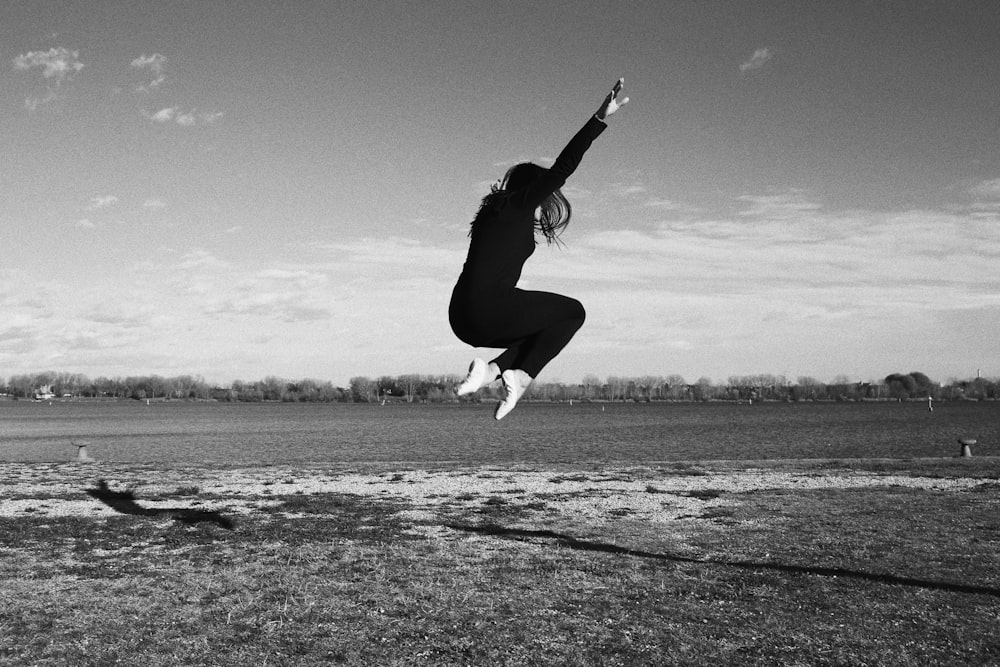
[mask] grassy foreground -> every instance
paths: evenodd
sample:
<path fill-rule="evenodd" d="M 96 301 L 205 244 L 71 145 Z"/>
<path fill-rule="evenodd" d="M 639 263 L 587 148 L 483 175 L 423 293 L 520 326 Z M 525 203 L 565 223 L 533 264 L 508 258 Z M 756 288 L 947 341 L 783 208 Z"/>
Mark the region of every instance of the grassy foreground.
<path fill-rule="evenodd" d="M 1000 458 L 960 460 L 666 464 L 646 467 L 498 468 L 422 471 L 398 467 L 365 470 L 269 469 L 246 471 L 228 487 L 219 471 L 160 471 L 141 467 L 0 465 L 0 498 L 17 506 L 0 515 L 0 665 L 638 665 L 872 665 L 1000 665 Z M 104 476 L 118 489 L 131 489 L 139 506 L 169 508 L 145 515 L 117 513 L 84 493 Z M 232 530 L 210 520 L 185 523 L 170 517 L 170 505 L 218 512 L 234 519 Z M 335 481 L 353 474 L 350 491 L 311 486 L 309 480 Z M 454 482 L 454 491 L 412 492 L 428 480 Z M 13 482 L 53 477 L 29 491 Z M 73 511 L 49 511 L 63 501 L 76 503 Z"/>

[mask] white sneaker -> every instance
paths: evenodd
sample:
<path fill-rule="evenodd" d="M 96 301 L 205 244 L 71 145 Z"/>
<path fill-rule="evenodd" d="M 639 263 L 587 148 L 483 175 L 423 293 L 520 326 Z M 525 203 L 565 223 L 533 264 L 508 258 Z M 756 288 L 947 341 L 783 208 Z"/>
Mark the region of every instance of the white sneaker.
<path fill-rule="evenodd" d="M 532 381 L 532 378 L 524 371 L 515 369 L 511 369 L 501 373 L 501 378 L 504 392 L 503 399 L 498 403 L 495 413 L 495 419 L 500 420 L 515 408 L 516 404 Z"/>
<path fill-rule="evenodd" d="M 458 396 L 464 396 L 475 392 L 494 381 L 499 374 L 499 369 L 492 364 L 488 364 L 480 358 L 476 358 L 470 365 L 467 377 L 456 387 L 456 392 Z"/>

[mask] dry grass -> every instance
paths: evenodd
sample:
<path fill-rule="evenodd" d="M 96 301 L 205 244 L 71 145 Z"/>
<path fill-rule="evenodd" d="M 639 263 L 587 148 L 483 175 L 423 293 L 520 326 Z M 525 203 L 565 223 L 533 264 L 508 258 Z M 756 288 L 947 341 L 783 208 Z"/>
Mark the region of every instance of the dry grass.
<path fill-rule="evenodd" d="M 149 469 L 0 466 L 0 477 L 26 501 L 36 484 L 39 508 L 28 512 L 19 504 L 0 516 L 0 665 L 253 665 L 372 664 L 577 665 L 708 664 L 865 665 L 994 664 L 1000 661 L 1000 570 L 995 566 L 1000 537 L 1000 459 L 967 461 L 663 465 L 628 469 L 355 470 L 153 471 Z M 86 497 L 79 483 L 100 474 L 134 491 L 139 504 L 182 504 L 226 512 L 237 521 L 233 531 L 208 522 L 188 527 L 167 517 L 120 515 Z"/>

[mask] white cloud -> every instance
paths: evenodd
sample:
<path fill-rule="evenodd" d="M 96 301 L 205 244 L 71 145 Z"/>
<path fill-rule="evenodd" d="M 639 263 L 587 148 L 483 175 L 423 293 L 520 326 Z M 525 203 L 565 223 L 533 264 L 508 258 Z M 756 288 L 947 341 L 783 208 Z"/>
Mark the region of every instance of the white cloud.
<path fill-rule="evenodd" d="M 37 67 L 42 68 L 44 78 L 54 80 L 57 86 L 63 81 L 70 79 L 85 66 L 79 60 L 79 52 L 60 47 L 55 47 L 47 51 L 33 51 L 17 56 L 14 60 L 15 69 L 26 71 Z"/>
<path fill-rule="evenodd" d="M 63 98 L 53 90 L 48 90 L 46 94 L 40 97 L 30 96 L 25 99 L 25 108 L 30 111 L 34 111 L 41 106 Z"/>
<path fill-rule="evenodd" d="M 571 373 L 573 367 L 595 369 L 613 359 L 619 373 L 641 372 L 644 363 L 660 372 L 701 373 L 798 372 L 823 376 L 844 372 L 884 376 L 897 362 L 946 377 L 991 347 L 1000 309 L 1000 284 L 994 267 L 1000 258 L 1000 240 L 994 235 L 995 221 L 941 211 L 827 211 L 796 191 L 743 198 L 745 214 L 713 219 L 701 217 L 662 223 L 657 229 L 610 229 L 587 235 L 575 235 L 561 251 L 538 250 L 525 267 L 523 287 L 563 293 L 582 300 L 588 312 L 587 324 L 564 354 L 553 363 L 552 374 Z"/>
<path fill-rule="evenodd" d="M 88 219 L 80 219 L 75 223 L 75 227 L 83 229 L 92 229 L 96 227 L 95 223 L 94 223 Z"/>
<path fill-rule="evenodd" d="M 218 258 L 202 248 L 197 248 L 182 256 L 180 262 L 176 268 L 185 271 L 198 270 L 196 271 L 215 270 L 227 270 L 231 268 L 231 264 L 224 260 Z"/>
<path fill-rule="evenodd" d="M 213 124 L 225 115 L 221 112 L 214 112 L 210 113 L 207 112 L 198 114 L 199 121 L 205 124 Z"/>
<path fill-rule="evenodd" d="M 146 209 L 161 209 L 167 207 L 166 203 L 159 199 L 153 198 L 152 199 L 148 199 L 143 202 L 142 207 Z"/>
<path fill-rule="evenodd" d="M 764 217 L 772 219 L 786 219 L 790 217 L 801 217 L 822 208 L 820 204 L 809 200 L 806 193 L 801 190 L 794 189 L 784 193 L 763 195 L 743 195 L 736 199 L 750 205 L 738 214 L 744 217 Z"/>
<path fill-rule="evenodd" d="M 144 54 L 138 57 L 131 62 L 132 67 L 140 69 L 147 68 L 158 74 L 162 72 L 167 59 L 166 57 L 158 53 L 155 53 L 148 56 Z"/>
<path fill-rule="evenodd" d="M 140 84 L 135 87 L 136 92 L 150 92 L 158 88 L 166 79 L 165 74 L 163 73 L 167 58 L 159 53 L 155 53 L 148 56 L 144 54 L 134 59 L 131 63 L 131 67 L 142 70 L 147 69 L 155 75 L 153 79 Z"/>
<path fill-rule="evenodd" d="M 761 68 L 773 57 L 773 53 L 768 47 L 756 49 L 750 58 L 739 66 L 739 70 L 742 72 L 753 71 Z"/>
<path fill-rule="evenodd" d="M 795 218 L 779 207 L 773 216 L 761 215 L 752 220 L 700 220 L 662 225 L 656 231 L 616 230 L 599 232 L 576 240 L 564 250 L 528 264 L 524 275 L 530 279 L 558 280 L 571 286 L 581 280 L 626 289 L 631 286 L 637 294 L 648 288 L 653 301 L 671 292 L 692 295 L 730 294 L 751 295 L 791 286 L 800 287 L 805 298 L 797 305 L 807 309 L 814 287 L 848 301 L 852 292 L 874 285 L 897 294 L 886 300 L 885 307 L 897 300 L 936 309 L 981 304 L 984 297 L 1000 304 L 984 280 L 1000 253 L 1000 241 L 992 237 L 992 223 L 934 211 L 891 214 L 871 212 L 836 213 L 810 209 L 805 217 Z M 901 292 L 909 295 L 908 299 L 896 299 Z M 949 286 L 941 291 L 934 286 Z"/>
<path fill-rule="evenodd" d="M 644 205 L 651 208 L 666 210 L 680 210 L 685 208 L 672 200 L 664 198 L 653 198 L 646 201 Z"/>
<path fill-rule="evenodd" d="M 642 183 L 634 183 L 630 184 L 626 183 L 616 183 L 611 185 L 611 188 L 615 195 L 626 198 L 647 193 L 647 189 Z"/>
<path fill-rule="evenodd" d="M 589 198 L 593 195 L 592 191 L 572 182 L 570 182 L 563 185 L 560 189 L 563 193 L 566 196 L 572 200 Z M 486 184 L 485 187 L 477 187 L 476 193 L 478 194 L 489 191 L 489 184 Z"/>
<path fill-rule="evenodd" d="M 33 51 L 17 56 L 13 62 L 15 70 L 26 71 L 36 68 L 41 68 L 43 77 L 49 82 L 46 86 L 46 92 L 42 95 L 30 95 L 25 100 L 25 108 L 33 112 L 40 107 L 63 98 L 57 91 L 64 81 L 70 80 L 85 66 L 79 60 L 79 52 L 60 47 L 55 47 L 47 51 Z"/>
<path fill-rule="evenodd" d="M 105 195 L 103 196 L 96 196 L 91 198 L 89 203 L 85 208 L 85 210 L 91 211 L 103 209 L 110 207 L 116 204 L 119 200 L 116 196 L 110 195 Z"/>
<path fill-rule="evenodd" d="M 331 254 L 340 266 L 379 267 L 379 275 L 392 275 L 397 272 L 413 275 L 417 274 L 432 277 L 439 276 L 441 271 L 455 270 L 453 278 L 457 278 L 464 256 L 463 252 L 426 245 L 416 240 L 394 236 L 383 239 L 366 238 L 344 243 L 318 244 L 313 247 Z"/>
<path fill-rule="evenodd" d="M 144 111 L 143 115 L 152 121 L 163 124 L 173 122 L 185 127 L 190 127 L 204 125 L 212 125 L 225 115 L 221 112 L 199 112 L 193 111 L 185 112 L 180 110 L 179 107 L 168 107 L 151 114 Z"/>
<path fill-rule="evenodd" d="M 969 191 L 972 195 L 989 199 L 1000 199 L 1000 178 L 985 180 L 972 187 Z"/>
<path fill-rule="evenodd" d="M 274 322 L 295 323 L 328 320 L 332 313 L 332 305 L 341 300 L 336 293 L 342 288 L 338 285 L 332 285 L 328 269 L 304 268 L 300 266 L 280 266 L 259 270 L 221 260 L 203 249 L 197 249 L 181 257 L 174 265 L 161 268 L 168 274 L 175 277 L 171 288 L 177 293 L 185 295 L 186 308 L 195 310 L 200 318 L 208 318 L 213 321 L 241 322 L 254 321 L 254 331 L 272 331 Z"/>
<path fill-rule="evenodd" d="M 172 121 L 177 112 L 176 107 L 171 107 L 169 108 L 165 108 L 152 114 L 143 113 L 149 120 L 160 123 L 166 123 Z"/>
<path fill-rule="evenodd" d="M 123 301 L 102 302 L 91 305 L 89 310 L 84 311 L 81 318 L 91 322 L 110 325 L 119 328 L 124 327 L 133 329 L 147 327 L 156 308 L 152 304 L 139 302 L 133 299 L 127 299 Z"/>

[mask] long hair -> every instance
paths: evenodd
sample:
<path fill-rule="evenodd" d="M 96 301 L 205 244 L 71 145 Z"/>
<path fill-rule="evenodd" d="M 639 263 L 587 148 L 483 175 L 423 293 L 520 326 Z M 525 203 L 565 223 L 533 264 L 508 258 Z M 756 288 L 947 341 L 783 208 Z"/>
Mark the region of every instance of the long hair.
<path fill-rule="evenodd" d="M 491 193 L 483 198 L 477 219 L 488 210 L 502 207 L 508 197 L 514 192 L 528 186 L 546 171 L 543 167 L 526 161 L 511 167 L 500 181 L 491 186 Z M 559 237 L 570 221 L 573 208 L 558 188 L 542 202 L 539 208 L 539 214 L 534 221 L 534 226 L 545 238 L 548 244 L 561 244 Z"/>

